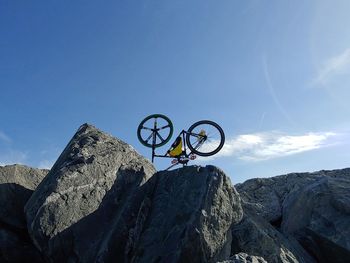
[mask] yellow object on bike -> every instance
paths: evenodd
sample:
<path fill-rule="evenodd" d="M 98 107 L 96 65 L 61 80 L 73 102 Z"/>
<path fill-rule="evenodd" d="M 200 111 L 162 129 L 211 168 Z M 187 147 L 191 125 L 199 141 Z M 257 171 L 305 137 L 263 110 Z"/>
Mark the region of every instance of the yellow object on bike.
<path fill-rule="evenodd" d="M 196 139 L 199 141 L 201 141 L 203 138 L 204 136 L 205 138 L 206 134 L 205 130 L 201 130 L 199 133 L 200 136 Z"/>
<path fill-rule="evenodd" d="M 172 157 L 177 157 L 181 155 L 183 150 L 182 149 L 182 139 L 181 137 L 177 137 L 177 138 L 168 151 L 168 154 Z"/>

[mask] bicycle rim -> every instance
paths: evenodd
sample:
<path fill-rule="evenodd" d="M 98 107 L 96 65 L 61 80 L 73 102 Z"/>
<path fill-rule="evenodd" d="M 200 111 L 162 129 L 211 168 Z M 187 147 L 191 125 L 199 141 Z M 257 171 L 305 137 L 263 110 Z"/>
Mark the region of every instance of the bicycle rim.
<path fill-rule="evenodd" d="M 172 136 L 173 132 L 173 127 L 172 123 L 169 118 L 164 115 L 158 114 L 155 114 L 148 116 L 143 120 L 142 120 L 138 127 L 137 131 L 137 135 L 139 140 L 144 146 L 149 147 L 154 147 L 156 148 L 165 145 L 169 141 Z M 156 120 L 157 124 L 155 128 L 154 125 Z M 154 128 L 159 129 L 154 131 Z"/>
<path fill-rule="evenodd" d="M 212 121 L 207 120 L 203 120 L 195 123 L 189 128 L 186 134 L 186 141 L 189 148 L 192 152 L 200 156 L 210 156 L 215 154 L 219 152 L 222 148 L 224 144 L 225 140 L 224 133 L 222 129 L 219 125 Z"/>

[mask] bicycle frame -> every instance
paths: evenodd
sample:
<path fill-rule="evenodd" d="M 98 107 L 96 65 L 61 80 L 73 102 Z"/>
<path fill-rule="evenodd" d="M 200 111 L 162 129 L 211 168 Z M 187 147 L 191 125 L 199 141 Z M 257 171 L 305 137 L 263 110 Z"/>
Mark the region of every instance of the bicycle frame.
<path fill-rule="evenodd" d="M 187 154 L 187 145 L 185 139 L 185 134 L 187 134 L 187 131 L 183 130 L 182 130 L 177 137 L 182 136 L 182 138 L 184 149 L 183 149 L 181 154 L 179 157 L 175 157 L 168 155 L 168 153 L 163 154 L 165 155 L 157 155 L 155 152 L 155 148 L 153 145 L 152 150 L 152 162 L 154 161 L 154 157 L 169 158 L 175 158 L 180 159 L 180 157 L 184 157 L 188 158 L 189 156 L 192 152 L 189 154 Z M 153 136 L 155 137 L 155 133 Z"/>
<path fill-rule="evenodd" d="M 159 155 L 155 153 L 155 148 L 157 148 L 153 146 L 152 149 L 152 162 L 153 162 L 155 157 L 177 159 L 177 162 L 172 165 L 165 170 L 167 170 L 178 164 L 188 165 L 186 164 L 189 162 L 191 154 L 193 154 L 193 152 L 187 153 L 187 142 L 185 136 L 187 134 L 192 134 L 184 130 L 182 130 L 177 137 L 182 136 L 183 146 L 182 153 L 178 156 L 175 157 L 173 156 L 168 155 L 168 152 L 163 155 Z M 155 137 L 155 133 L 153 136 Z"/>

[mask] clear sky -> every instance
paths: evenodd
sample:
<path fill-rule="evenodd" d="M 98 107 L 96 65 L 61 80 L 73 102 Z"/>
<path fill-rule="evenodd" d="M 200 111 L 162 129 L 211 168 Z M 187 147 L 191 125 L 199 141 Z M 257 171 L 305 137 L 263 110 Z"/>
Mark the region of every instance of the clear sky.
<path fill-rule="evenodd" d="M 169 0 L 57 1 L 26 1 L 0 0 L 0 164 L 21 163 L 36 167 L 50 167 L 81 124 L 87 122 L 129 143 L 141 154 L 150 157 L 150 151 L 139 143 L 136 136 L 136 129 L 140 121 L 149 114 L 160 113 L 167 115 L 173 122 L 176 132 L 189 127 L 193 122 L 204 119 L 216 121 L 224 128 L 227 140 L 223 150 L 213 158 L 203 159 L 198 163 L 218 165 L 229 175 L 234 183 L 254 177 L 264 177 L 293 172 L 350 167 L 349 139 L 350 123 L 350 0 L 332 0 L 296 1 L 230 0 L 208 1 Z M 167 168 L 168 162 L 156 160 L 157 169 Z M 166 146 L 158 151 L 167 151 Z"/>

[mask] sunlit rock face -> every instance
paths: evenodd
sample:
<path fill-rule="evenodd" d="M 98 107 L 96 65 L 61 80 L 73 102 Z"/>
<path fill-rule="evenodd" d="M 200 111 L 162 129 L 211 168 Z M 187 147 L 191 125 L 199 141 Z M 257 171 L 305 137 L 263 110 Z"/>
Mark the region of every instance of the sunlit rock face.
<path fill-rule="evenodd" d="M 171 171 L 157 172 L 144 186 L 143 199 L 132 227 L 129 230 L 127 245 L 119 254 L 114 252 L 123 246 L 120 242 L 111 249 L 109 259 L 116 259 L 120 263 L 122 259 L 127 262 L 215 262 L 229 257 L 231 246 L 231 226 L 242 219 L 242 210 L 239 195 L 232 186 L 229 178 L 219 169 L 213 166 L 200 167 L 196 166 L 190 166 Z M 120 229 L 114 228 L 115 233 L 119 236 Z M 120 238 L 112 238 L 110 244 L 114 242 Z"/>
<path fill-rule="evenodd" d="M 344 177 L 342 178 L 326 177 L 318 181 L 305 187 L 301 192 L 290 194 L 285 201 L 283 211 L 282 230 L 284 233 L 294 235 L 319 261 L 323 260 L 326 262 L 345 262 L 350 259 L 350 177 Z"/>
<path fill-rule="evenodd" d="M 17 228 L 26 229 L 26 223 L 24 213 L 24 206 L 36 188 L 49 171 L 49 170 L 32 168 L 24 165 L 14 164 L 16 165 L 9 165 L 2 167 L 0 165 L 0 221 Z"/>
<path fill-rule="evenodd" d="M 69 258 L 82 262 L 91 260 L 98 247 L 102 237 L 110 227 L 117 214 L 123 210 L 125 203 L 135 190 L 147 181 L 155 172 L 153 165 L 147 160 L 141 156 L 129 145 L 87 124 L 83 124 L 78 130 L 66 147 L 48 174 L 38 187 L 26 205 L 25 210 L 28 230 L 35 244 L 46 257 L 55 262 L 64 262 Z"/>
<path fill-rule="evenodd" d="M 37 188 L 25 207 L 28 229 L 34 244 L 39 248 L 45 259 L 51 262 L 186 262 L 212 262 L 230 257 L 231 226 L 242 219 L 242 211 L 239 195 L 232 186 L 229 178 L 219 169 L 213 166 L 201 167 L 196 166 L 186 167 L 171 171 L 156 172 L 151 163 L 136 153 L 132 147 L 115 138 L 102 132 L 90 125 L 83 125 L 73 137 L 47 176 Z"/>
<path fill-rule="evenodd" d="M 314 260 L 318 262 L 346 262 L 350 256 L 350 173 L 350 168 L 337 170 L 322 171 L 311 173 L 296 173 L 268 178 L 251 179 L 241 184 L 235 185 L 241 196 L 244 209 L 247 213 L 251 215 L 249 220 L 255 220 L 258 216 L 260 223 L 263 219 L 265 223 L 269 223 L 279 232 L 278 236 L 281 234 L 294 242 L 298 241 Z M 303 257 L 299 248 L 296 250 L 291 250 L 300 263 Z M 272 255 L 272 253 L 263 252 L 256 254 L 263 256 L 267 259 L 267 254 Z M 252 242 L 256 233 L 245 239 Z M 251 253 L 256 251 L 248 249 L 244 252 Z M 258 229 L 264 229 L 259 226 Z M 306 262 L 311 261 L 308 258 Z"/>

